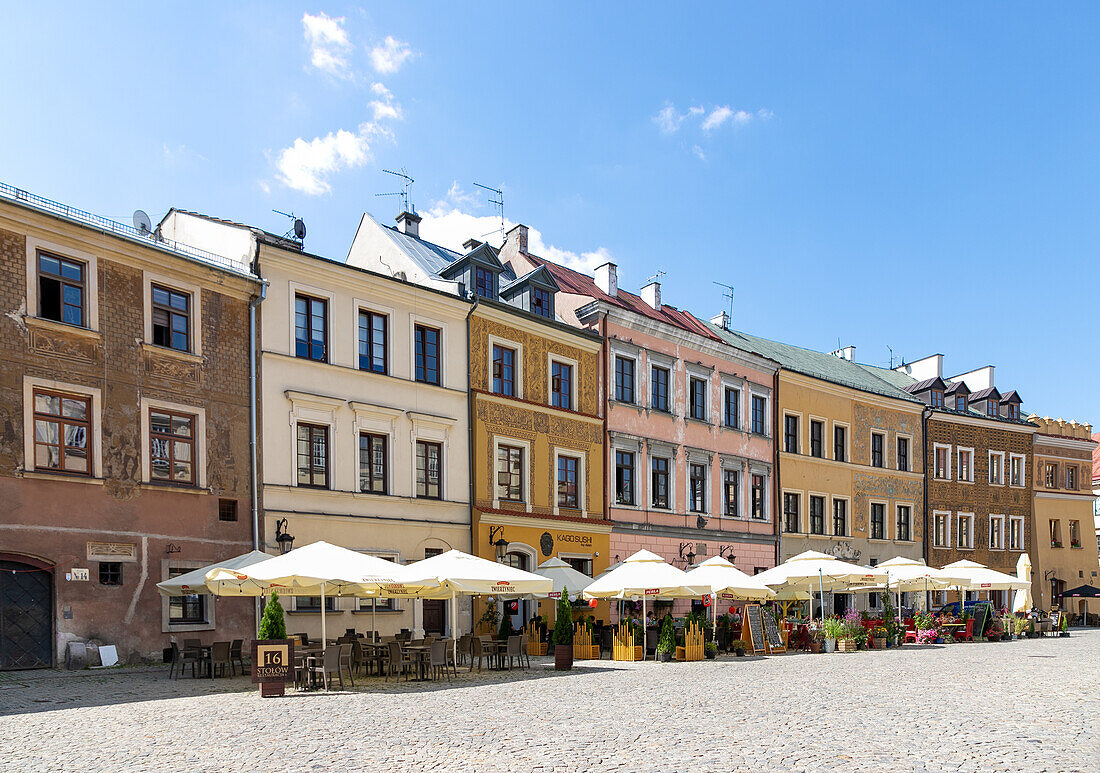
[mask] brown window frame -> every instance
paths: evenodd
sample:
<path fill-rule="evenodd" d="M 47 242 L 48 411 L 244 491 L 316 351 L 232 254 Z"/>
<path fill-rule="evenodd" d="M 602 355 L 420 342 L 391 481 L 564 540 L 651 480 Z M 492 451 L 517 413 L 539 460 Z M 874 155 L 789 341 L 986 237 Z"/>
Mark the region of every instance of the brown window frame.
<path fill-rule="evenodd" d="M 317 362 L 329 362 L 329 305 L 327 299 L 303 293 L 295 293 L 294 321 L 295 329 L 295 357 Z M 322 349 L 320 358 L 313 356 L 313 337 L 314 329 L 313 324 L 314 316 L 312 303 L 320 303 L 322 312 L 321 316 L 322 334 Z M 298 301 L 304 301 L 306 304 L 304 329 L 306 334 L 304 341 L 299 336 L 299 331 L 301 327 L 298 323 Z M 303 342 L 305 346 L 304 353 L 299 351 L 299 346 Z"/>
<path fill-rule="evenodd" d="M 92 433 L 92 411 L 93 401 L 91 396 L 47 389 L 35 388 L 32 392 L 32 430 L 34 441 L 34 451 L 32 466 L 34 470 L 53 473 L 91 477 L 94 473 L 94 467 Z M 69 426 L 83 428 L 85 443 L 84 448 L 87 471 L 83 471 L 66 469 L 65 461 L 66 457 L 65 448 L 76 449 L 80 446 L 66 446 L 65 439 L 67 434 L 65 428 Z M 57 424 L 57 443 L 40 442 L 37 427 L 39 421 Z M 64 416 L 63 400 L 72 400 L 84 403 L 86 419 Z M 56 467 L 38 465 L 39 447 L 57 448 L 58 462 Z M 39 396 L 57 398 L 59 402 L 59 414 L 50 414 L 38 410 L 38 400 Z"/>
<path fill-rule="evenodd" d="M 198 461 L 196 454 L 197 416 L 193 414 L 155 407 L 149 407 L 150 471 L 150 482 L 190 486 L 197 485 L 197 471 Z M 177 442 L 190 446 L 190 463 L 191 471 L 190 478 L 186 480 L 174 478 Z M 169 474 L 168 478 L 154 477 L 154 465 L 153 444 L 158 440 L 167 443 L 168 453 L 166 457 L 168 464 Z M 190 427 L 190 435 L 185 438 L 170 431 L 175 419 L 186 419 Z M 154 430 L 153 414 L 160 414 L 169 417 L 169 432 L 165 433 Z"/>
<path fill-rule="evenodd" d="M 516 387 L 516 363 L 519 351 L 513 347 L 506 346 L 502 344 L 493 344 L 491 351 L 491 393 L 512 397 L 517 396 Z"/>
<path fill-rule="evenodd" d="M 296 486 L 305 488 L 328 489 L 330 481 L 331 458 L 330 427 L 325 425 L 300 422 L 296 424 L 295 441 L 295 466 Z M 314 431 L 319 431 L 325 440 L 325 451 L 324 484 L 318 484 L 313 482 L 316 472 L 313 450 L 314 436 Z M 301 452 L 298 446 L 302 441 L 300 435 L 303 428 L 309 430 L 307 455 L 309 483 L 302 483 L 300 479 L 301 471 Z"/>
<path fill-rule="evenodd" d="M 572 410 L 573 406 L 572 396 L 573 390 L 573 364 L 552 360 L 551 365 L 551 405 L 555 407 Z"/>
<path fill-rule="evenodd" d="M 88 300 L 87 273 L 90 267 L 86 262 L 43 250 L 37 250 L 35 261 L 35 273 L 38 291 L 38 306 L 37 313 L 40 318 L 53 320 L 60 323 L 84 328 L 88 327 Z M 64 298 L 66 286 L 79 289 L 81 294 L 80 311 L 81 319 L 79 323 L 65 321 L 65 302 Z M 43 312 L 43 299 L 45 295 L 43 288 L 43 277 L 58 283 L 58 317 L 48 317 Z M 81 277 L 79 281 L 64 276 L 61 272 L 64 262 L 79 267 Z M 58 261 L 59 274 L 42 270 L 42 257 Z"/>
<path fill-rule="evenodd" d="M 442 386 L 441 355 L 443 329 L 428 325 L 416 324 L 414 328 L 414 382 Z M 434 373 L 434 379 L 429 377 L 429 373 Z M 434 335 L 434 341 L 428 341 Z"/>
<path fill-rule="evenodd" d="M 389 330 L 389 315 L 365 308 L 359 308 L 357 323 L 358 369 L 385 375 L 389 373 L 389 348 L 388 344 Z M 374 336 L 375 332 L 375 324 L 376 320 L 381 320 L 381 368 L 377 367 Z M 368 352 L 363 353 L 364 346 Z M 363 339 L 366 332 L 366 340 Z"/>
<path fill-rule="evenodd" d="M 388 487 L 389 457 L 388 436 L 379 433 L 359 432 L 358 443 L 358 489 L 359 493 L 375 495 L 385 495 L 389 494 Z M 379 475 L 375 475 L 375 441 L 380 441 L 382 455 L 381 470 Z M 362 455 L 364 450 L 363 443 L 364 439 L 368 440 L 367 447 L 368 459 L 366 465 L 366 477 L 369 487 L 364 489 L 364 465 Z M 375 488 L 376 482 L 381 484 L 380 491 Z"/>
<path fill-rule="evenodd" d="M 524 459 L 525 449 L 521 446 L 515 446 L 501 443 L 497 447 L 496 462 L 494 466 L 497 478 L 496 482 L 497 500 L 507 502 L 524 502 Z M 513 452 L 518 456 L 518 472 L 512 473 Z M 510 494 L 514 488 L 517 492 L 517 497 L 503 496 L 504 492 Z M 507 468 L 503 471 L 499 467 L 502 460 L 507 462 Z M 508 479 L 507 483 L 501 484 L 501 475 L 506 475 Z M 518 478 L 518 482 L 514 487 L 512 477 Z M 501 458 L 502 452 L 507 456 L 506 461 Z"/>
<path fill-rule="evenodd" d="M 192 294 L 164 285 L 152 283 L 150 287 L 151 321 L 153 345 L 172 349 L 177 351 L 188 352 L 193 352 L 192 317 L 192 311 L 193 305 Z M 182 333 L 185 339 L 184 347 L 175 346 L 173 341 L 175 332 L 173 322 L 173 317 L 182 317 L 185 321 L 185 329 Z M 182 311 L 178 308 L 172 305 L 173 295 L 184 299 L 185 306 Z M 158 326 L 156 317 L 158 312 L 168 315 L 166 324 Z M 168 294 L 168 303 L 161 303 L 156 300 L 158 291 Z M 167 341 L 158 341 L 157 328 L 161 327 L 166 331 Z"/>
<path fill-rule="evenodd" d="M 556 495 L 558 507 L 562 509 L 580 509 L 581 492 L 580 475 L 581 466 L 579 457 L 570 455 L 560 455 L 557 460 L 556 479 L 557 486 Z M 572 482 L 572 493 L 568 490 Z M 570 473 L 573 477 L 570 482 Z M 565 477 L 563 481 L 563 472 Z"/>
<path fill-rule="evenodd" d="M 443 496 L 443 483 L 444 479 L 443 460 L 443 447 L 441 443 L 417 439 L 415 449 L 416 481 L 416 497 L 423 499 L 441 500 Z M 436 453 L 436 460 L 437 466 L 436 473 L 437 481 L 433 484 L 428 481 L 428 468 L 429 458 L 428 451 L 434 447 Z M 428 493 L 429 487 L 434 485 L 438 493 L 434 496 Z M 422 457 L 424 461 L 424 466 L 422 471 L 421 464 Z M 422 485 L 425 493 L 420 493 Z M 420 479 L 423 471 L 423 483 Z M 424 451 L 423 456 L 421 452 L 422 447 Z"/>

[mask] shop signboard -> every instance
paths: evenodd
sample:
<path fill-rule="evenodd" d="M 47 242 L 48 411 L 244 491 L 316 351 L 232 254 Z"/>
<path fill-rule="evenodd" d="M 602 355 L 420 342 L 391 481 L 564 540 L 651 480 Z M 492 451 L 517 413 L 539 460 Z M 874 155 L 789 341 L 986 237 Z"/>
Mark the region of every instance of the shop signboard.
<path fill-rule="evenodd" d="M 253 640 L 251 660 L 252 682 L 261 684 L 261 697 L 281 696 L 285 694 L 285 684 L 294 680 L 294 639 L 268 639 L 266 640 Z"/>

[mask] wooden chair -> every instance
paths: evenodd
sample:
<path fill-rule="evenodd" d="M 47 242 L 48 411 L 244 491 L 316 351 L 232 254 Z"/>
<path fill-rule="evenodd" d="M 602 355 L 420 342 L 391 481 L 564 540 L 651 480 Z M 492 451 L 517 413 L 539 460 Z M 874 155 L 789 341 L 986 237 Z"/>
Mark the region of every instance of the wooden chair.
<path fill-rule="evenodd" d="M 227 641 L 214 642 L 211 648 L 211 653 L 209 665 L 212 676 L 217 676 L 219 667 L 223 676 L 232 674 L 232 663 L 230 658 L 231 652 L 231 643 Z"/>
<path fill-rule="evenodd" d="M 325 690 L 329 690 L 330 681 L 329 674 L 336 674 L 339 681 L 341 690 L 344 689 L 341 668 L 342 647 L 347 645 L 342 645 L 338 647 L 327 647 L 319 661 L 315 658 L 308 670 L 312 674 L 320 674 Z"/>

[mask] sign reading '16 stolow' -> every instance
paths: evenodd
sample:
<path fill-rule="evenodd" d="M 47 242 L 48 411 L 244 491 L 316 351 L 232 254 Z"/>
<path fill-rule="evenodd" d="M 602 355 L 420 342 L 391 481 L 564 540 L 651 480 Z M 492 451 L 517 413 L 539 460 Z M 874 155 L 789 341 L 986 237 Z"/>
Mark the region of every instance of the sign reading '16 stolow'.
<path fill-rule="evenodd" d="M 282 683 L 294 681 L 294 639 L 271 639 L 269 640 L 252 640 L 252 683 Z"/>

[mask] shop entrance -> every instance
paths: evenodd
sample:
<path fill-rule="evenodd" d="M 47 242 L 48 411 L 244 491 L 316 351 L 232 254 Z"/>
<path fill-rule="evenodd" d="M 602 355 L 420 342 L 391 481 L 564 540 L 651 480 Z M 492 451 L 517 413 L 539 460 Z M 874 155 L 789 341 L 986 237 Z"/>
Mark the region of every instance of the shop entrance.
<path fill-rule="evenodd" d="M 520 599 L 516 601 L 515 613 L 511 615 L 511 623 L 514 630 L 519 631 L 533 613 L 529 611 L 529 606 L 532 602 Z M 504 564 L 525 571 L 532 571 L 532 562 L 529 556 L 525 553 L 509 551 L 506 555 Z M 500 609 L 505 610 L 505 605 L 501 604 Z"/>
<path fill-rule="evenodd" d="M 0 561 L 0 670 L 47 668 L 52 666 L 52 571 L 16 561 Z"/>

